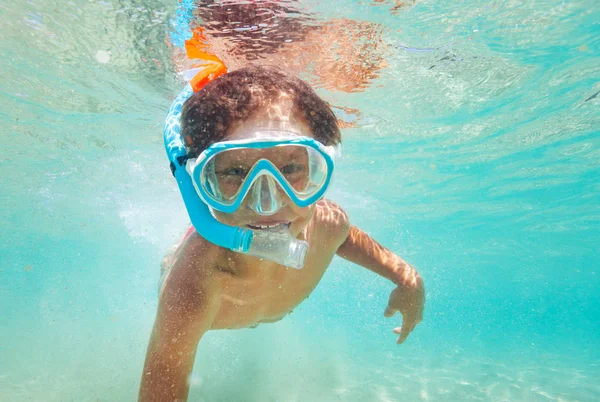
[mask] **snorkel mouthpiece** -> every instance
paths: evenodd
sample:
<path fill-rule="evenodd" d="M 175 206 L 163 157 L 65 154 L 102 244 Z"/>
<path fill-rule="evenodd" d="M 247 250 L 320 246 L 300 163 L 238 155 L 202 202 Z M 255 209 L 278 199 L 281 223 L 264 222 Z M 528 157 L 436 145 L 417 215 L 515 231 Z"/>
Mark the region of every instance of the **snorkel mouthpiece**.
<path fill-rule="evenodd" d="M 294 238 L 287 228 L 280 230 L 252 230 L 252 240 L 249 248 L 246 254 L 276 262 L 287 267 L 299 269 L 303 267 L 305 257 L 308 250 L 308 242 Z"/>
<path fill-rule="evenodd" d="M 225 67 L 221 62 L 220 66 L 209 65 L 198 73 L 191 83 L 186 86 L 173 102 L 165 120 L 164 135 L 164 145 L 170 161 L 172 173 L 175 177 L 191 222 L 197 232 L 208 241 L 219 246 L 257 257 L 266 259 L 288 267 L 299 269 L 303 267 L 304 261 L 308 248 L 308 242 L 297 239 L 285 228 L 278 230 L 255 230 L 239 227 L 228 226 L 220 222 L 211 214 L 208 206 L 199 196 L 185 167 L 187 157 L 185 148 L 180 136 L 180 124 L 183 105 L 190 96 L 207 82 L 227 72 Z M 278 197 L 269 197 L 267 193 L 265 203 L 259 202 L 262 215 L 274 214 L 271 210 L 279 208 Z M 265 191 L 272 195 L 276 188 L 271 188 L 276 183 L 270 183 L 267 178 Z M 260 193 L 258 201 L 262 201 Z M 259 185 L 259 192 L 263 185 Z"/>

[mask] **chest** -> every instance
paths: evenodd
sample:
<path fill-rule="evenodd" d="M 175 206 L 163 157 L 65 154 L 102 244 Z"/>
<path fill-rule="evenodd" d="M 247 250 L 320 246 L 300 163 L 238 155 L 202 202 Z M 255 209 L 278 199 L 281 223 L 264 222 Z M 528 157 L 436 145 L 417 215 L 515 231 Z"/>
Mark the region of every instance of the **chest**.
<path fill-rule="evenodd" d="M 281 319 L 306 299 L 318 284 L 334 255 L 331 251 L 322 249 L 309 251 L 304 268 L 300 269 L 285 268 L 280 266 L 261 272 L 259 267 L 253 266 L 260 274 L 245 276 L 229 275 L 223 279 L 221 289 L 221 301 L 219 311 L 213 325 L 213 329 L 234 328 L 240 328 L 252 326 L 262 322 L 272 322 Z"/>

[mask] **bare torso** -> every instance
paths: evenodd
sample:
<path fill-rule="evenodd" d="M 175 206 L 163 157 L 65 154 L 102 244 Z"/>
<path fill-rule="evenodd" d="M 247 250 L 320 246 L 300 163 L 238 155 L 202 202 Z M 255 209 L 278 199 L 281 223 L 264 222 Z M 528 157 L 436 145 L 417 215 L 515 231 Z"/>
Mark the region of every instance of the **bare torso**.
<path fill-rule="evenodd" d="M 310 244 L 303 269 L 287 268 L 272 262 L 241 254 L 210 244 L 195 232 L 186 237 L 172 256 L 164 260 L 168 270 L 161 293 L 170 287 L 196 280 L 199 270 L 209 270 L 212 286 L 218 287 L 218 291 L 209 292 L 220 299 L 215 302 L 218 307 L 209 329 L 232 329 L 256 326 L 261 323 L 278 321 L 290 312 L 310 295 L 322 277 L 340 245 L 346 239 L 349 224 L 343 211 L 333 203 L 323 200 L 318 203 L 314 214 L 309 224 L 300 235 Z M 178 260 L 192 261 L 192 263 L 178 264 Z"/>
<path fill-rule="evenodd" d="M 397 310 L 404 316 L 403 329 L 397 328 L 393 331 L 399 335 L 398 342 L 402 342 L 421 319 L 424 300 L 424 289 L 418 273 L 400 258 L 377 243 L 366 234 L 355 227 L 350 227 L 346 214 L 332 202 L 321 200 L 315 205 L 314 214 L 292 231 L 309 242 L 309 251 L 303 268 L 299 270 L 284 267 L 271 262 L 232 252 L 209 243 L 194 232 L 186 238 L 167 262 L 169 266 L 158 305 L 158 310 L 148 348 L 139 394 L 139 401 L 186 401 L 189 390 L 189 376 L 193 369 L 198 343 L 208 330 L 252 327 L 263 322 L 272 322 L 281 319 L 310 295 L 336 253 L 348 260 L 363 266 L 399 284 L 392 292 L 385 315 L 390 317 Z"/>

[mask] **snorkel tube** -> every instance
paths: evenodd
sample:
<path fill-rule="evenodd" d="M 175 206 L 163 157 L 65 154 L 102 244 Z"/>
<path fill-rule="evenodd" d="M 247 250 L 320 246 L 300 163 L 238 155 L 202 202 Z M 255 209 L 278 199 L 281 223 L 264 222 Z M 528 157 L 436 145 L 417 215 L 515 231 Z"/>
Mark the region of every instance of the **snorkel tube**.
<path fill-rule="evenodd" d="M 171 170 L 176 180 L 191 222 L 197 232 L 209 242 L 224 248 L 273 261 L 284 266 L 298 269 L 303 267 L 305 258 L 308 248 L 308 243 L 292 236 L 288 230 L 282 231 L 254 230 L 247 228 L 229 226 L 218 221 L 211 213 L 207 204 L 201 199 L 193 185 L 192 179 L 185 169 L 187 154 L 181 138 L 181 116 L 184 102 L 207 83 L 221 75 L 225 74 L 227 70 L 223 63 L 215 58 L 200 66 L 194 78 L 190 81 L 173 102 L 165 119 L 164 134 L 164 143 Z"/>

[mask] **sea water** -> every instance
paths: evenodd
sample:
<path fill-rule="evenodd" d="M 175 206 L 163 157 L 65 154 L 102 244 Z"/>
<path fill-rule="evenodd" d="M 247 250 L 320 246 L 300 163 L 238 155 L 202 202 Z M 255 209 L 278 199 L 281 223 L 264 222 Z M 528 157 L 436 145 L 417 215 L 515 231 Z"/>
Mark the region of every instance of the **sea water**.
<path fill-rule="evenodd" d="M 424 319 L 403 345 L 397 346 L 393 331 L 401 319 L 382 317 L 393 284 L 337 257 L 310 298 L 282 321 L 246 330 L 209 332 L 201 341 L 190 385 L 190 401 L 600 401 L 600 263 L 600 178 L 600 13 L 597 1 L 417 1 L 395 10 L 393 1 L 334 1 L 302 4 L 324 21 L 343 18 L 380 24 L 387 65 L 365 91 L 348 94 L 316 88 L 332 104 L 361 109 L 358 127 L 343 131 L 343 152 L 329 196 L 346 209 L 353 223 L 415 266 L 424 278 L 427 299 Z M 171 59 L 177 0 L 17 1 L 0 0 L 3 19 L 0 49 L 1 226 L 0 259 L 0 401 L 135 401 L 157 302 L 158 264 L 164 252 L 186 228 L 187 219 L 162 147 L 162 123 L 169 105 L 181 86 Z"/>

